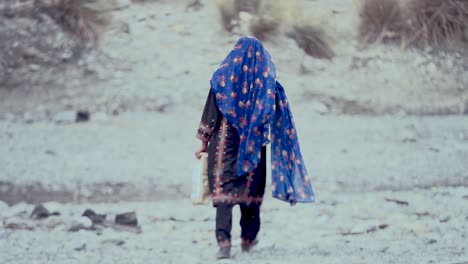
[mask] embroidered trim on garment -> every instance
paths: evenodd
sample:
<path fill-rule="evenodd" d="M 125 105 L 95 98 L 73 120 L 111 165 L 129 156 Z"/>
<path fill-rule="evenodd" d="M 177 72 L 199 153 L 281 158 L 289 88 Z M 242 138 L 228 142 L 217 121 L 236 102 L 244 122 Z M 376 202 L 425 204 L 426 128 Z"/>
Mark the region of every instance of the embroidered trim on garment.
<path fill-rule="evenodd" d="M 263 197 L 235 197 L 231 195 L 221 194 L 219 195 L 213 196 L 213 198 L 212 198 L 214 202 L 235 203 L 244 203 L 248 205 L 252 203 L 259 204 L 261 204 L 263 201 Z"/>
<path fill-rule="evenodd" d="M 213 201 L 215 200 L 217 196 L 222 194 L 221 179 L 221 175 L 223 171 L 224 165 L 224 155 L 226 154 L 225 150 L 226 146 L 226 137 L 228 136 L 227 131 L 227 121 L 224 117 L 223 119 L 220 128 L 219 139 L 215 155 L 214 178 L 213 194 L 212 197 Z"/>
<path fill-rule="evenodd" d="M 210 137 L 211 138 L 214 128 L 214 120 L 212 120 L 213 126 L 210 126 L 204 123 L 200 123 L 199 128 L 197 132 L 197 138 L 205 142 L 209 141 Z"/>
<path fill-rule="evenodd" d="M 234 196 L 231 194 L 227 194 L 223 192 L 221 177 L 224 170 L 224 160 L 226 153 L 226 140 L 229 136 L 228 131 L 228 123 L 227 119 L 223 118 L 220 128 L 219 136 L 219 140 L 216 149 L 215 157 L 214 174 L 214 181 L 212 197 L 213 202 L 230 203 L 244 203 L 248 205 L 252 203 L 260 204 L 264 201 L 262 196 L 256 197 L 250 197 L 249 195 L 252 182 L 253 181 L 254 171 L 250 172 L 247 176 L 245 190 L 242 196 Z"/>
<path fill-rule="evenodd" d="M 244 188 L 246 188 L 243 196 L 243 199 L 247 200 L 249 198 L 248 195 L 250 190 L 251 184 L 253 180 L 253 171 L 251 171 L 247 177 L 246 187 Z"/>

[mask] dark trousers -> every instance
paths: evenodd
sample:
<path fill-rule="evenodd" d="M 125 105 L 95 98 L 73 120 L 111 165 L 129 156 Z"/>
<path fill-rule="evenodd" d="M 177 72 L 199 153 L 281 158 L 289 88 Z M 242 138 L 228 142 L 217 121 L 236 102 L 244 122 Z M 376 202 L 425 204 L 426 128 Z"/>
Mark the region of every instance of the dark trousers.
<path fill-rule="evenodd" d="M 241 236 L 242 240 L 247 241 L 254 241 L 260 229 L 260 205 L 255 204 L 251 204 L 248 206 L 244 204 L 240 204 L 241 216 L 240 222 L 241 230 Z M 233 204 L 220 204 L 215 208 L 217 208 L 216 217 L 216 230 L 215 232 L 218 243 L 221 247 L 229 247 L 231 244 L 232 216 Z"/>

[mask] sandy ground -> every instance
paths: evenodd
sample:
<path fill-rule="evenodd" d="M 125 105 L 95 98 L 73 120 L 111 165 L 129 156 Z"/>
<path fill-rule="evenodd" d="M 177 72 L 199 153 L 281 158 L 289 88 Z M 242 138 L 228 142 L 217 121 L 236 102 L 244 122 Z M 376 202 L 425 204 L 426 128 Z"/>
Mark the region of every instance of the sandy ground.
<path fill-rule="evenodd" d="M 194 207 L 187 198 L 190 192 L 190 168 L 197 143 L 193 137 L 194 129 L 182 129 L 173 119 L 177 116 L 186 119 L 189 128 L 195 128 L 200 114 L 187 112 L 170 114 L 128 113 L 118 118 L 81 124 L 57 125 L 46 123 L 24 124 L 0 123 L 2 131 L 1 144 L 2 190 L 0 199 L 12 203 L 27 200 L 34 203 L 51 200 L 60 201 L 45 204 L 50 211 L 59 211 L 62 215 L 43 220 L 29 220 L 32 204 L 0 205 L 0 246 L 0 263 L 215 263 L 216 246 L 213 233 L 215 212 L 210 206 Z M 308 263 L 315 261 L 322 263 L 467 263 L 468 180 L 466 162 L 468 153 L 467 121 L 465 117 L 398 118 L 394 117 L 339 117 L 312 115 L 296 104 L 296 120 L 303 151 L 317 195 L 317 203 L 292 207 L 267 195 L 263 210 L 263 226 L 258 247 L 249 255 L 240 253 L 239 240 L 234 240 L 234 259 L 225 263 Z M 68 232 L 68 228 L 80 220 L 80 216 L 86 208 L 111 215 L 136 210 L 143 233 L 137 234 L 113 230 Z M 235 223 L 233 235 L 236 239 L 239 235 L 239 227 Z M 394 199 L 408 203 L 399 204 L 385 199 Z M 238 223 L 239 215 L 236 210 L 234 222 Z M 17 230 L 10 224 L 16 224 L 17 228 L 34 230 Z"/>
<path fill-rule="evenodd" d="M 197 107 L 205 99 L 211 75 L 239 37 L 250 32 L 242 31 L 237 34 L 230 34 L 222 30 L 217 11 L 211 1 L 201 1 L 206 5 L 198 11 L 185 9 L 184 1 L 151 1 L 146 4 L 134 4 L 124 9 L 113 12 L 114 20 L 99 42 L 99 52 L 94 52 L 80 59 L 75 74 L 55 74 L 50 82 L 58 85 L 18 87 L 6 90 L 0 89 L 0 119 L 23 121 L 51 120 L 59 111 L 85 109 L 94 112 L 112 113 L 130 111 L 164 111 L 170 109 L 184 111 L 189 107 Z M 277 68 L 278 78 L 285 86 L 292 102 L 300 102 L 318 106 L 318 111 L 333 114 L 365 114 L 438 115 L 468 113 L 468 61 L 463 54 L 437 53 L 431 50 L 405 50 L 392 46 L 378 46 L 362 49 L 356 38 L 359 19 L 356 1 L 319 1 L 306 1 L 304 9 L 305 16 L 326 32 L 327 40 L 337 55 L 331 61 L 315 59 L 305 54 L 293 40 L 279 34 L 264 44 L 272 55 Z"/>
<path fill-rule="evenodd" d="M 259 235 L 260 243 L 250 254 L 241 253 L 239 245 L 239 211 L 234 209 L 233 246 L 233 259 L 218 263 L 420 263 L 468 263 L 467 243 L 468 235 L 466 202 L 468 198 L 467 188 L 433 188 L 426 190 L 366 192 L 356 193 L 321 191 L 318 204 L 291 206 L 268 197 L 262 209 L 262 230 Z M 0 218 L 5 225 L 16 222 L 20 227 L 34 230 L 13 230 L 5 227 L 0 230 L 0 263 L 217 263 L 214 257 L 217 248 L 214 238 L 214 211 L 210 206 L 192 207 L 188 199 L 178 199 L 162 202 L 151 202 L 107 204 L 81 204 L 77 205 L 50 203 L 45 205 L 50 209 L 61 212 L 62 216 L 53 216 L 46 220 L 29 220 L 28 215 L 32 209 L 32 205 L 20 204 L 6 209 L 2 206 Z M 100 213 L 115 214 L 130 210 L 136 212 L 143 231 L 139 234 L 111 230 L 68 232 L 68 228 L 79 219 L 81 214 L 88 207 Z M 395 199 L 406 201 L 408 205 L 399 205 L 385 199 Z"/>
<path fill-rule="evenodd" d="M 2 170 L 2 199 L 16 201 L 13 195 L 15 186 L 43 186 L 42 192 L 51 195 L 56 191 L 59 201 L 81 201 L 89 198 L 113 200 L 120 195 L 129 199 L 160 199 L 170 194 L 180 197 L 189 197 L 191 168 L 195 161 L 193 155 L 199 143 L 194 137 L 201 111 L 158 114 L 148 113 L 128 113 L 117 118 L 86 123 L 57 125 L 46 123 L 22 124 L 0 122 L 1 133 L 0 166 Z M 293 107 L 303 154 L 318 194 L 323 190 L 342 191 L 407 190 L 413 188 L 427 188 L 437 186 L 468 186 L 468 121 L 466 117 L 344 117 L 311 115 L 306 106 L 298 104 Z M 23 192 L 19 198 L 34 199 L 34 195 L 29 196 Z M 41 190 L 37 188 L 35 201 L 39 201 Z M 59 196 L 64 191 L 73 193 L 64 197 Z M 115 185 L 105 187 L 107 182 Z"/>

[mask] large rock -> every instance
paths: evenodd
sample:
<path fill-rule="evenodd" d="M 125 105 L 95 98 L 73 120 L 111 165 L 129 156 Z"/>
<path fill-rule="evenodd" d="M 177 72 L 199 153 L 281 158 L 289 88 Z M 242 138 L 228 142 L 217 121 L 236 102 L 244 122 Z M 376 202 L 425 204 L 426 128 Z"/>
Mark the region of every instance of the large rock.
<path fill-rule="evenodd" d="M 132 226 L 136 226 L 138 225 L 138 221 L 135 212 L 127 212 L 129 213 L 125 213 L 116 215 L 115 220 L 116 223 L 122 225 Z"/>
<path fill-rule="evenodd" d="M 83 217 L 87 217 L 92 223 L 93 224 L 103 224 L 106 219 L 106 215 L 104 214 L 96 214 L 93 210 L 89 209 L 86 209 L 84 213 L 82 215 Z"/>
<path fill-rule="evenodd" d="M 31 214 L 31 218 L 36 219 L 41 219 L 49 217 L 51 214 L 43 205 L 39 205 L 37 206 L 36 206 Z"/>
<path fill-rule="evenodd" d="M 72 59 L 81 55 L 86 45 L 77 37 L 67 32 L 59 25 L 46 13 L 25 7 L 24 10 L 16 10 L 10 13 L 0 12 L 0 45 L 2 48 L 2 56 L 0 56 L 0 85 L 8 87 L 28 85 L 33 85 L 54 80 L 60 79 L 57 73 L 63 71 L 64 67 L 67 63 L 72 62 Z"/>

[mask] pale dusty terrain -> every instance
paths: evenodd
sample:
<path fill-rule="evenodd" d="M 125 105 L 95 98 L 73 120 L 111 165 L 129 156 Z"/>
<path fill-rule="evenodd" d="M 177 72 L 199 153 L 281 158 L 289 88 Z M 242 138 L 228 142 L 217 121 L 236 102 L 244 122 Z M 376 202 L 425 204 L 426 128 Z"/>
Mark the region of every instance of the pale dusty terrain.
<path fill-rule="evenodd" d="M 364 192 L 351 193 L 320 191 L 318 204 L 293 207 L 267 197 L 262 210 L 263 225 L 259 237 L 261 243 L 249 254 L 240 253 L 239 241 L 238 210 L 234 210 L 233 249 L 233 260 L 223 261 L 219 263 L 394 263 L 467 263 L 468 257 L 466 246 L 468 235 L 466 206 L 468 195 L 466 188 L 434 188 L 427 190 Z M 51 209 L 59 211 L 63 214 L 44 220 L 31 221 L 26 218 L 33 206 L 22 204 L 3 210 L 1 218 L 4 223 L 17 223 L 24 227 L 34 228 L 34 231 L 0 229 L 1 263 L 197 263 L 216 263 L 214 256 L 217 249 L 214 240 L 214 211 L 209 207 L 193 207 L 188 199 L 174 199 L 169 201 L 107 204 L 94 204 L 65 205 L 53 203 L 45 204 Z M 90 207 L 101 213 L 115 214 L 130 210 L 136 210 L 143 232 L 139 234 L 113 230 L 68 232 L 66 231 L 85 209 Z M 386 202 L 386 198 L 408 201 L 407 206 Z"/>
<path fill-rule="evenodd" d="M 135 4 L 114 12 L 114 23 L 103 37 L 100 50 L 83 57 L 80 68 L 67 70 L 67 74 L 53 76 L 60 85 L 17 87 L 13 89 L 0 89 L 0 202 L 0 229 L 0 263 L 215 263 L 214 210 L 209 206 L 193 207 L 189 201 L 191 166 L 194 162 L 193 153 L 200 143 L 194 138 L 205 99 L 211 74 L 239 36 L 221 31 L 213 6 L 205 2 L 203 9 L 185 11 L 183 3 L 175 1 L 163 1 L 142 5 Z M 265 43 L 275 59 L 279 79 L 286 88 L 296 122 L 302 149 L 317 197 L 317 203 L 293 207 L 271 198 L 268 188 L 262 214 L 263 226 L 258 247 L 249 255 L 240 253 L 237 209 L 234 220 L 234 259 L 225 263 L 468 263 L 468 118 L 467 59 L 460 54 L 435 54 L 431 51 L 403 51 L 395 47 L 381 46 L 361 50 L 354 37 L 357 24 L 357 15 L 353 1 L 307 1 L 308 12 L 315 13 L 337 55 L 332 61 L 317 60 L 306 56 L 292 40 L 279 36 L 275 41 Z M 68 232 L 68 228 L 78 222 L 87 224 L 80 216 L 86 208 L 111 215 L 136 210 L 142 234 L 112 230 Z M 45 207 L 62 214 L 45 220 L 29 220 L 33 204 L 47 202 Z M 83 108 L 91 113 L 90 122 L 74 123 L 74 112 Z M 408 203 L 401 205 L 385 199 L 394 199 Z"/>
<path fill-rule="evenodd" d="M 30 202 L 53 199 L 65 204 L 45 203 L 50 211 L 59 211 L 63 215 L 45 220 L 29 220 L 33 205 L 22 203 L 12 207 L 1 206 L 0 220 L 3 224 L 0 234 L 0 263 L 179 263 L 214 263 L 215 244 L 213 232 L 215 211 L 210 206 L 193 207 L 189 199 L 192 156 L 197 144 L 193 137 L 194 130 L 169 125 L 177 118 L 172 115 L 134 113 L 104 122 L 67 125 L 36 124 L 28 125 L 2 123 L 2 130 L 8 132 L 1 139 L 3 176 L 24 192 L 33 186 L 33 191 L 19 196 L 2 183 L 2 200 L 14 202 L 24 198 Z M 263 226 L 258 247 L 248 256 L 240 252 L 239 241 L 234 239 L 234 263 L 308 263 L 315 261 L 322 263 L 461 263 L 467 262 L 468 218 L 467 157 L 468 153 L 467 120 L 463 117 L 396 118 L 392 117 L 334 117 L 312 116 L 297 110 L 296 118 L 304 154 L 317 196 L 317 203 L 293 207 L 271 198 L 268 190 L 262 213 Z M 114 214 L 136 210 L 143 231 L 141 235 L 105 229 L 99 236 L 94 231 L 66 232 L 87 207 L 101 213 Z M 177 113 L 178 118 L 188 120 L 187 127 L 194 128 L 198 114 Z M 33 231 L 8 229 L 10 223 L 34 227 Z M 237 212 L 234 219 L 234 238 L 239 236 Z M 388 198 L 408 202 L 407 206 L 384 200 Z"/>

